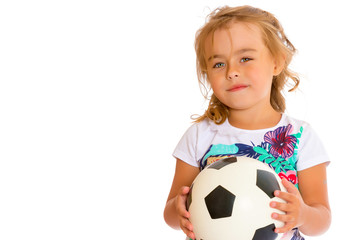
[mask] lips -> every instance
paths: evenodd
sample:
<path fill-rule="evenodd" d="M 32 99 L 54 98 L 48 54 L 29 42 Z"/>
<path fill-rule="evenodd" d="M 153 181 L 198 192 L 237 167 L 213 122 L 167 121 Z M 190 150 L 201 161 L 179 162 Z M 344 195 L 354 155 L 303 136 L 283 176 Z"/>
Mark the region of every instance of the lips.
<path fill-rule="evenodd" d="M 239 85 L 235 85 L 233 86 L 229 89 L 226 91 L 233 92 L 240 91 L 248 87 L 248 85 L 240 84 Z"/>

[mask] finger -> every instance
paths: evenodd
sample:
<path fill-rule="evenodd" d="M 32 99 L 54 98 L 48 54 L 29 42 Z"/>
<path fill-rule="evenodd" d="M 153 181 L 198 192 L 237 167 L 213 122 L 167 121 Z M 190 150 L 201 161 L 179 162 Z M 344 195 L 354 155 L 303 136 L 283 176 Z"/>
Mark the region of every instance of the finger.
<path fill-rule="evenodd" d="M 186 219 L 190 218 L 190 214 L 186 209 L 185 203 L 182 201 L 181 201 L 177 203 L 177 211 L 180 216 L 186 218 Z"/>
<path fill-rule="evenodd" d="M 188 218 L 190 217 L 190 213 L 187 211 L 186 207 L 186 203 L 187 195 L 189 191 L 189 187 L 182 187 L 179 191 L 176 201 L 176 207 L 178 214 L 186 218 Z"/>
<path fill-rule="evenodd" d="M 282 199 L 287 202 L 292 202 L 296 199 L 296 195 L 295 195 L 292 193 L 286 192 L 276 191 L 275 190 L 274 195 L 277 197 Z"/>
<path fill-rule="evenodd" d="M 196 239 L 195 234 L 192 232 L 190 232 L 187 236 L 191 239 Z"/>
<path fill-rule="evenodd" d="M 185 218 L 183 218 L 179 221 L 181 222 L 181 226 L 182 226 L 190 231 L 193 231 L 193 226 L 189 220 Z"/>
<path fill-rule="evenodd" d="M 184 227 L 182 227 L 182 231 L 191 239 L 195 239 L 195 236 L 193 232 Z"/>
<path fill-rule="evenodd" d="M 286 223 L 283 227 L 279 228 L 276 228 L 274 231 L 277 233 L 283 233 L 287 232 L 291 230 L 295 227 L 295 224 L 291 223 Z"/>
<path fill-rule="evenodd" d="M 290 214 L 286 214 L 272 213 L 271 218 L 272 216 L 272 218 L 285 223 L 288 224 L 295 223 L 295 218 L 294 216 Z"/>
<path fill-rule="evenodd" d="M 180 188 L 179 193 L 181 195 L 187 195 L 189 193 L 190 189 L 190 187 L 184 186 Z"/>
<path fill-rule="evenodd" d="M 184 218 L 189 219 L 190 217 L 190 213 L 185 209 L 179 209 L 179 215 L 183 217 Z"/>
<path fill-rule="evenodd" d="M 189 238 L 194 239 L 195 239 L 195 236 L 193 232 L 193 227 L 191 223 L 189 223 L 191 222 L 185 219 L 182 219 L 180 224 L 181 228 L 183 231 Z"/>
<path fill-rule="evenodd" d="M 270 203 L 270 207 L 271 207 L 275 209 L 277 209 L 281 211 L 286 212 L 292 211 L 291 207 L 288 203 L 272 202 Z"/>
<path fill-rule="evenodd" d="M 281 181 L 283 185 L 287 191 L 287 192 L 291 193 L 298 194 L 299 192 L 295 185 L 286 179 L 284 177 Z"/>

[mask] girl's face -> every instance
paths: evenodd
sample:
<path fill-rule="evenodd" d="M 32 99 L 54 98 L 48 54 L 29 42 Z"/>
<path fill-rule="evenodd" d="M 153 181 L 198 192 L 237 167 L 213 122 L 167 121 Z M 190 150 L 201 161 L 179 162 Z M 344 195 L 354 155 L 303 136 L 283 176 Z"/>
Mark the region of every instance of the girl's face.
<path fill-rule="evenodd" d="M 213 38 L 210 34 L 205 42 L 205 55 L 207 62 L 207 77 L 209 82 L 216 97 L 224 104 L 230 108 L 230 114 L 232 110 L 246 110 L 255 107 L 260 110 L 269 110 L 269 106 L 272 109 L 270 102 L 270 94 L 273 76 L 280 73 L 281 69 L 276 66 L 276 62 L 263 42 L 262 35 L 258 26 L 254 24 L 238 22 L 233 22 L 226 28 L 215 30 Z"/>

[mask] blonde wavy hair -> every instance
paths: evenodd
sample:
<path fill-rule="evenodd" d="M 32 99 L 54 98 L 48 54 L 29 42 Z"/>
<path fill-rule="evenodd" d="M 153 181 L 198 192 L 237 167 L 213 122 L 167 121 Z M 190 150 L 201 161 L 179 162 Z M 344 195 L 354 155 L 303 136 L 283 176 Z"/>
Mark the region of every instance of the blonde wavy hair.
<path fill-rule="evenodd" d="M 208 15 L 207 21 L 204 26 L 197 31 L 195 40 L 196 60 L 196 64 L 198 80 L 203 90 L 203 95 L 207 98 L 210 91 L 206 73 L 207 69 L 205 54 L 205 42 L 208 36 L 214 36 L 214 32 L 218 29 L 225 28 L 232 22 L 243 22 L 256 24 L 260 29 L 262 33 L 264 42 L 272 55 L 275 59 L 286 58 L 282 72 L 278 75 L 273 77 L 270 100 L 272 107 L 277 111 L 283 113 L 286 107 L 285 99 L 282 93 L 283 89 L 290 79 L 295 83 L 289 91 L 295 90 L 298 86 L 300 82 L 298 75 L 290 70 L 288 67 L 296 50 L 292 43 L 288 40 L 280 23 L 271 13 L 250 6 L 230 7 L 226 6 L 217 9 Z M 229 108 L 218 100 L 216 96 L 212 93 L 208 107 L 203 115 L 194 118 L 196 123 L 208 118 L 217 124 L 221 124 L 229 117 Z"/>

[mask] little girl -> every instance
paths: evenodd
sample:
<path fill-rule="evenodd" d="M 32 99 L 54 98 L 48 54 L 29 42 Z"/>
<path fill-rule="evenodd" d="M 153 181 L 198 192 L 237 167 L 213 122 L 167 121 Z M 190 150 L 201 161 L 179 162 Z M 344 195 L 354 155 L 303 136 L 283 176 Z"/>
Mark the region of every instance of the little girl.
<path fill-rule="evenodd" d="M 245 156 L 257 159 L 272 167 L 282 180 L 287 192 L 274 191 L 276 195 L 287 203 L 271 202 L 270 207 L 281 210 L 284 214 L 273 213 L 270 217 L 284 222 L 284 226 L 273 230 L 277 233 L 284 233 L 282 239 L 297 240 L 304 239 L 300 233 L 311 236 L 322 234 L 329 228 L 331 217 L 326 184 L 326 167 L 329 160 L 320 140 L 310 125 L 303 121 L 295 119 L 285 114 L 285 100 L 281 92 L 289 79 L 295 83 L 291 91 L 299 85 L 299 78 L 288 67 L 295 52 L 295 48 L 287 38 L 278 20 L 268 12 L 248 6 L 234 8 L 226 7 L 218 9 L 211 13 L 206 24 L 197 32 L 195 46 L 197 57 L 197 69 L 199 81 L 205 86 L 210 85 L 212 93 L 208 108 L 186 132 L 178 144 L 173 155 L 177 159 L 174 179 L 164 211 L 164 218 L 168 225 L 176 229 L 181 229 L 189 238 L 194 239 L 193 227 L 189 220 L 190 213 L 186 211 L 185 204 L 189 188 L 194 179 L 204 167 L 220 159 L 233 156 Z"/>

